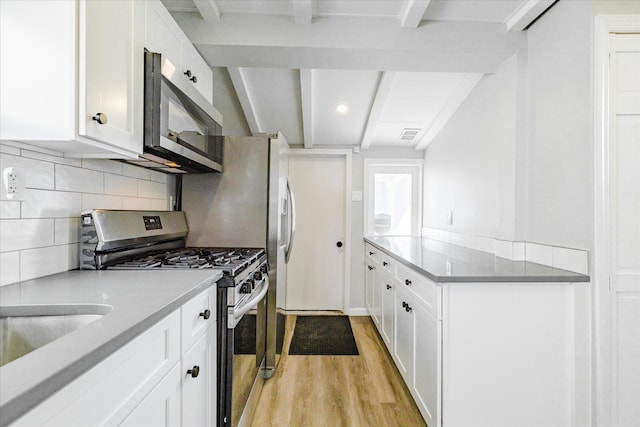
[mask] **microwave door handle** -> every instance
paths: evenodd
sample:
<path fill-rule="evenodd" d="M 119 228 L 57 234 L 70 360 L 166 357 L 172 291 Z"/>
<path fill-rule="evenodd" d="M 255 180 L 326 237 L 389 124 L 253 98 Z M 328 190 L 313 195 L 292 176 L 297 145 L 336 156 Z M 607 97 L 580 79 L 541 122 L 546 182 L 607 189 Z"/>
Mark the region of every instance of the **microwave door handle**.
<path fill-rule="evenodd" d="M 269 281 L 268 276 L 264 276 L 263 283 L 262 287 L 258 293 L 251 296 L 251 297 L 240 309 L 236 310 L 229 308 L 228 328 L 231 329 L 235 328 L 235 327 L 246 313 L 258 305 L 259 302 L 264 298 L 268 291 L 269 287 Z"/>
<path fill-rule="evenodd" d="M 291 223 L 289 232 L 289 236 L 287 246 L 285 253 L 285 263 L 288 263 L 290 258 L 293 246 L 295 236 L 296 226 L 296 209 L 295 198 L 294 193 L 291 187 L 290 181 L 287 178 L 287 191 L 289 195 L 288 198 L 291 206 L 290 213 L 290 219 Z"/>

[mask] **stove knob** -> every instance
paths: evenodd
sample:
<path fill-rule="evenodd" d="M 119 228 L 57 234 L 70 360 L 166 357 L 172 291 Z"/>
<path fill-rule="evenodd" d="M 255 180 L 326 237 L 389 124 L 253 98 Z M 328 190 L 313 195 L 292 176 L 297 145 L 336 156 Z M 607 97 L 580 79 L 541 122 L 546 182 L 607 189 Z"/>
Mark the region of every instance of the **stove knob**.
<path fill-rule="evenodd" d="M 252 292 L 253 288 L 253 282 L 252 280 L 248 280 L 241 286 L 240 293 L 249 294 Z"/>
<path fill-rule="evenodd" d="M 254 273 L 253 278 L 256 281 L 260 281 L 262 278 L 262 272 L 259 271 Z"/>
<path fill-rule="evenodd" d="M 260 271 L 263 273 L 268 273 L 268 266 L 269 265 L 265 264 L 261 266 Z"/>

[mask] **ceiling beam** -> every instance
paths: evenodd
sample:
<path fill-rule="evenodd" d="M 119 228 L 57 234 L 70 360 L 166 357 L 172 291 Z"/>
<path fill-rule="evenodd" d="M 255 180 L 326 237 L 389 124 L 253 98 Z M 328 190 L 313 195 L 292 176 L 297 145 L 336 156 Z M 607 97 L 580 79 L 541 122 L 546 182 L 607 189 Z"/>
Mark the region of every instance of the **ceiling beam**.
<path fill-rule="evenodd" d="M 419 25 L 429 5 L 431 0 L 404 0 L 399 16 L 402 28 L 417 28 Z"/>
<path fill-rule="evenodd" d="M 429 127 L 420 141 L 415 146 L 415 150 L 424 150 L 435 137 L 442 129 L 462 103 L 481 79 L 484 76 L 481 74 L 466 74 L 451 95 L 448 101 L 440 111 Z"/>
<path fill-rule="evenodd" d="M 313 17 L 313 0 L 292 0 L 294 12 L 295 22 L 297 24 L 311 24 Z"/>
<path fill-rule="evenodd" d="M 520 42 L 527 34 L 507 31 L 504 23 L 434 22 L 410 30 L 400 27 L 396 20 L 365 20 L 348 17 L 332 18 L 315 18 L 313 25 L 298 25 L 293 20 L 277 16 L 229 14 L 216 25 L 210 25 L 192 14 L 176 13 L 174 17 L 210 66 L 309 69 L 352 69 L 356 70 L 493 73 L 497 71 L 500 64 L 517 51 Z"/>
<path fill-rule="evenodd" d="M 209 23 L 220 22 L 221 13 L 216 1 L 217 0 L 192 0 L 205 22 Z"/>
<path fill-rule="evenodd" d="M 396 72 L 384 72 L 378 85 L 372 107 L 369 115 L 360 147 L 363 151 L 370 147 L 375 131 L 378 122 L 392 88 Z"/>
<path fill-rule="evenodd" d="M 301 69 L 300 72 L 301 97 L 302 117 L 304 148 L 313 148 L 313 112 L 312 108 L 313 104 L 313 70 L 307 69 Z"/>
<path fill-rule="evenodd" d="M 247 78 L 242 68 L 227 68 L 246 119 L 252 134 L 265 133 L 261 124 L 251 88 Z"/>
<path fill-rule="evenodd" d="M 533 21 L 555 3 L 556 0 L 528 0 L 520 6 L 506 22 L 507 28 L 510 31 L 521 31 L 528 27 Z"/>

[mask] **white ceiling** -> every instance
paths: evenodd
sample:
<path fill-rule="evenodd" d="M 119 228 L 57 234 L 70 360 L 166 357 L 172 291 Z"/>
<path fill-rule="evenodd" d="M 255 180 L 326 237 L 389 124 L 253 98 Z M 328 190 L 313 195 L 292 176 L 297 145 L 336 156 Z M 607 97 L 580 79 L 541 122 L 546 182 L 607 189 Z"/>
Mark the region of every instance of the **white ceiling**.
<path fill-rule="evenodd" d="M 162 0 L 210 66 L 227 67 L 249 126 L 253 133 L 271 133 L 282 131 L 290 143 L 307 147 L 330 146 L 407 146 L 423 150 L 451 116 L 484 74 L 496 71 L 499 64 L 516 51 L 521 31 L 552 4 L 552 0 L 200 0 Z M 338 114 L 334 108 L 339 102 L 349 105 L 348 113 Z M 408 130 L 413 139 L 401 140 L 403 132 Z"/>

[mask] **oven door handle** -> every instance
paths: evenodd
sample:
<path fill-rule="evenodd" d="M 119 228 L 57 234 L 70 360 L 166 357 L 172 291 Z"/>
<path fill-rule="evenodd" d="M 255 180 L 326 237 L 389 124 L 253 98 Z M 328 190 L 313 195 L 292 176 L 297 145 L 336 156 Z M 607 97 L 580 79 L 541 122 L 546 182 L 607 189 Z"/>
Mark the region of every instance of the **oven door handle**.
<path fill-rule="evenodd" d="M 265 275 L 263 280 L 262 287 L 258 293 L 252 295 L 250 299 L 241 307 L 237 309 L 230 307 L 228 311 L 228 328 L 231 329 L 235 328 L 235 327 L 246 313 L 258 305 L 259 302 L 264 298 L 268 291 L 269 287 L 269 281 L 268 276 Z"/>

